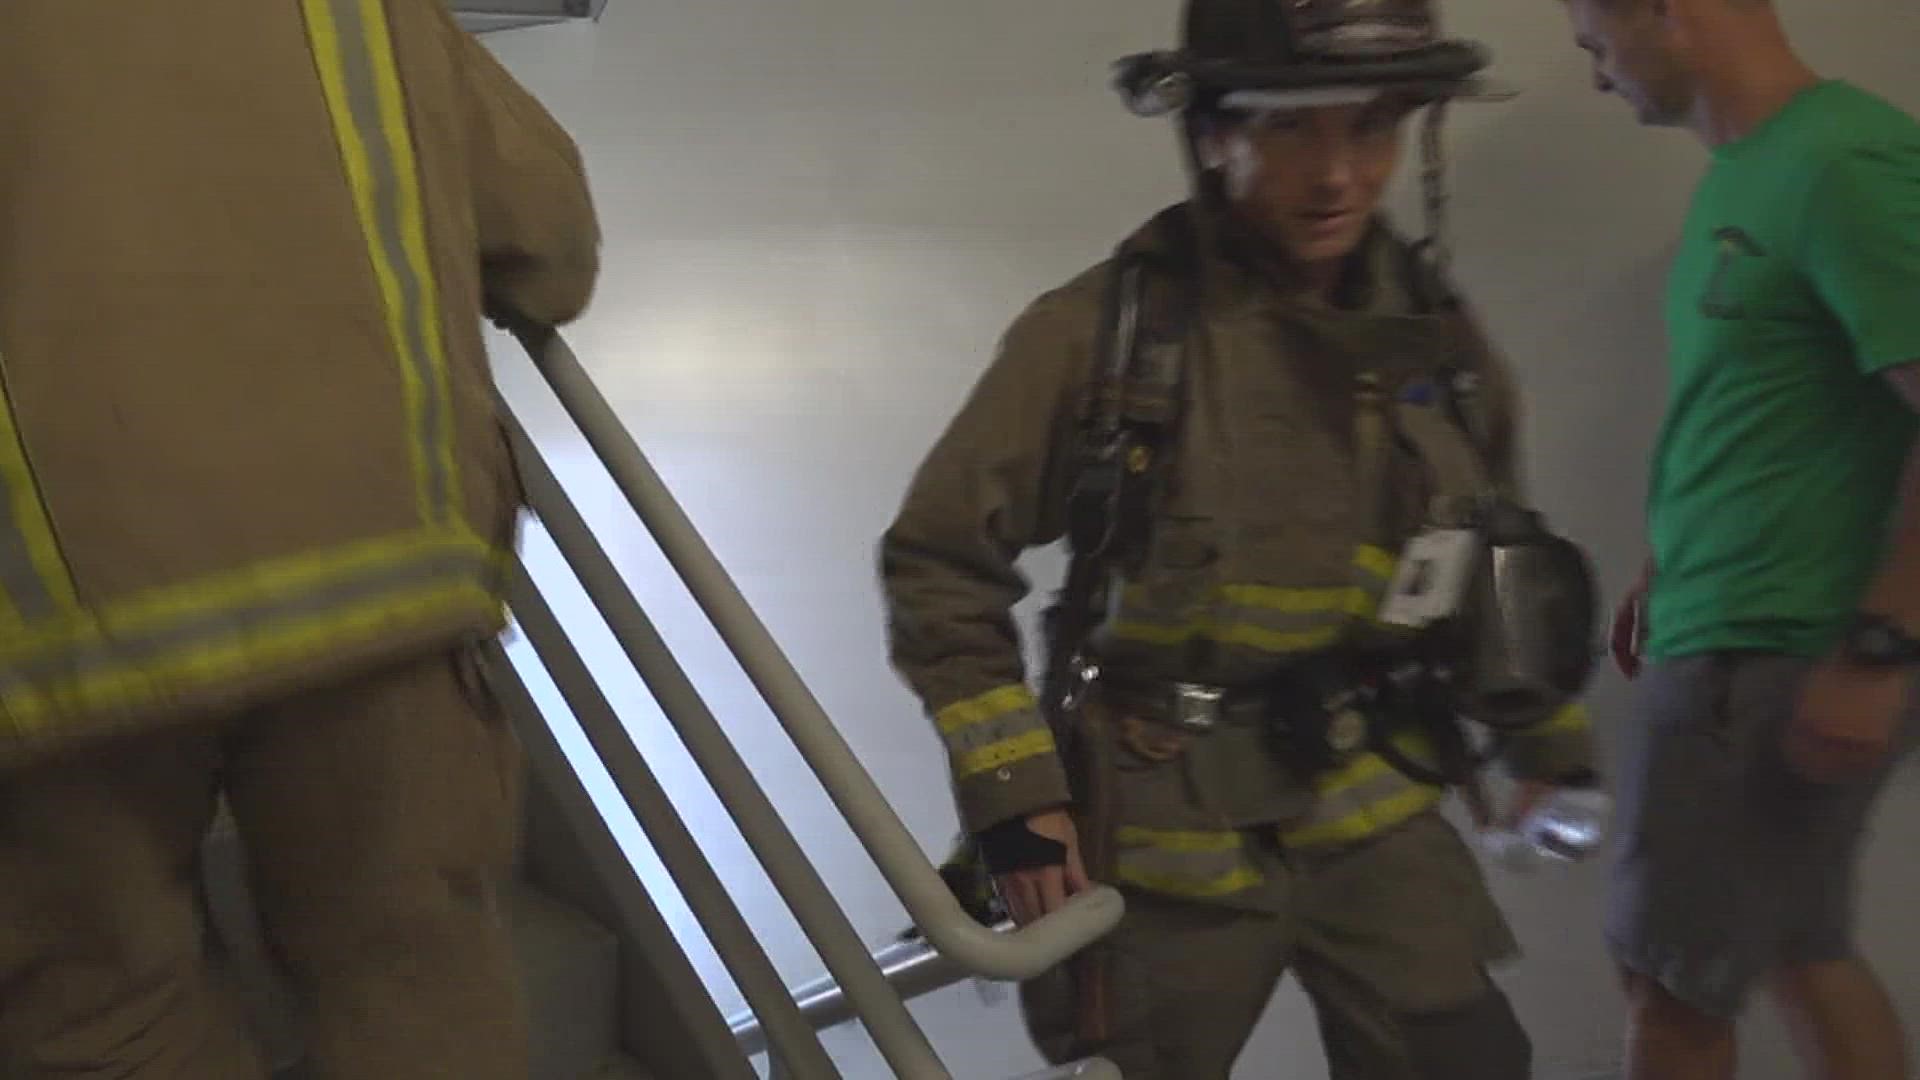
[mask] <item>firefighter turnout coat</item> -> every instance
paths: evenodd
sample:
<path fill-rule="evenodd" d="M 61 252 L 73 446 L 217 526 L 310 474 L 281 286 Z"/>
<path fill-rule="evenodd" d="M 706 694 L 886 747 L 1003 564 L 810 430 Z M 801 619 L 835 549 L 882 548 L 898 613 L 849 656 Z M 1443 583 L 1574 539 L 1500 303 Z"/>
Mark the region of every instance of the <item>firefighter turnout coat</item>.
<path fill-rule="evenodd" d="M 203 0 L 187 5 L 9 2 L 0 34 L 0 681 L 0 763 L 18 762 L 102 736 L 235 709 L 497 631 L 502 622 L 500 587 L 519 496 L 498 417 L 478 317 L 484 306 L 543 324 L 566 322 L 586 305 L 597 268 L 598 233 L 578 153 L 559 126 L 435 0 Z"/>
<path fill-rule="evenodd" d="M 1339 644 L 1367 621 L 1388 585 L 1400 547 L 1425 520 L 1431 473 L 1403 438 L 1384 440 L 1378 485 L 1362 480 L 1362 375 L 1394 402 L 1447 366 L 1478 375 L 1484 438 L 1477 454 L 1498 484 L 1514 486 L 1516 407 L 1511 376 L 1463 310 L 1422 311 L 1415 275 L 1428 272 L 1384 225 L 1362 249 L 1358 304 L 1339 309 L 1284 285 L 1229 245 L 1201 246 L 1199 306 L 1183 338 L 1185 374 L 1167 492 L 1155 512 L 1144 566 L 1122 579 L 1097 640 L 1101 668 L 1138 678 L 1244 687 L 1274 675 L 1291 662 Z M 1030 687 L 1013 609 L 1030 587 L 1015 564 L 1022 551 L 1061 539 L 1110 272 L 1105 264 L 1037 300 L 1012 326 L 990 366 L 919 470 L 880 550 L 893 662 L 930 710 L 947 749 L 965 829 L 972 831 L 1070 801 L 1068 773 Z M 1188 741 L 1174 764 L 1122 757 L 1116 767 L 1115 871 L 1123 885 L 1194 899 L 1263 904 L 1258 871 L 1242 849 L 1249 829 L 1273 825 L 1286 847 L 1327 850 L 1361 841 L 1433 809 L 1444 794 L 1367 753 L 1315 777 L 1291 774 L 1256 726 L 1228 725 Z M 1507 762 L 1520 777 L 1554 779 L 1589 764 L 1586 715 L 1576 707 L 1510 744 Z M 1164 243 L 1158 221 L 1129 244 Z"/>

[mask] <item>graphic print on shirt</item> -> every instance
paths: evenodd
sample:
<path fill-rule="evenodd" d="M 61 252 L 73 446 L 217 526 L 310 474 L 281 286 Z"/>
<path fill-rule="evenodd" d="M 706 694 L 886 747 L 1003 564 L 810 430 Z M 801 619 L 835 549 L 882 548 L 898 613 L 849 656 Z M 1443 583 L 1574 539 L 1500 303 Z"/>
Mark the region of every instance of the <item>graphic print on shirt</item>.
<path fill-rule="evenodd" d="M 1745 259 L 1765 256 L 1765 249 L 1745 230 L 1736 226 L 1727 226 L 1716 230 L 1713 235 L 1717 251 L 1717 262 L 1699 303 L 1700 311 L 1709 318 L 1735 320 L 1745 318 L 1746 307 L 1736 299 L 1730 284 L 1735 266 Z"/>

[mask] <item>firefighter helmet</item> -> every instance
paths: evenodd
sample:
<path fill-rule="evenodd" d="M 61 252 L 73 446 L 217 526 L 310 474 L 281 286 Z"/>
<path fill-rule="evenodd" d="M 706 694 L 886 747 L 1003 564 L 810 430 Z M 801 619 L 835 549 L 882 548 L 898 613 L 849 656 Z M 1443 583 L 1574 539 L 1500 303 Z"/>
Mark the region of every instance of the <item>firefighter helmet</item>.
<path fill-rule="evenodd" d="M 1402 90 L 1427 99 L 1502 96 L 1477 78 L 1491 60 L 1487 49 L 1479 43 L 1442 36 L 1432 0 L 1187 0 L 1183 45 L 1179 50 L 1136 54 L 1117 63 L 1116 85 L 1132 110 L 1143 115 L 1159 115 L 1202 104 L 1235 108 L 1271 108 L 1365 99 L 1385 90 Z"/>

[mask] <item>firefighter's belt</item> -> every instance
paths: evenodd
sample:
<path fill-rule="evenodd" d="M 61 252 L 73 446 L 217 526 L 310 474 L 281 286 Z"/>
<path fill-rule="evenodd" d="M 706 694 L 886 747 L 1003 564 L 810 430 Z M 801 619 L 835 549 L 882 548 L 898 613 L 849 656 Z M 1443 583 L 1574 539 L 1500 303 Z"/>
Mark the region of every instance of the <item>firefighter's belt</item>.
<path fill-rule="evenodd" d="M 1205 733 L 1225 724 L 1262 725 L 1273 715 L 1278 703 L 1275 695 L 1261 688 L 1228 688 L 1196 683 L 1153 680 L 1128 680 L 1107 675 L 1102 677 L 1096 691 L 1102 701 L 1117 712 L 1169 725 L 1192 733 Z"/>

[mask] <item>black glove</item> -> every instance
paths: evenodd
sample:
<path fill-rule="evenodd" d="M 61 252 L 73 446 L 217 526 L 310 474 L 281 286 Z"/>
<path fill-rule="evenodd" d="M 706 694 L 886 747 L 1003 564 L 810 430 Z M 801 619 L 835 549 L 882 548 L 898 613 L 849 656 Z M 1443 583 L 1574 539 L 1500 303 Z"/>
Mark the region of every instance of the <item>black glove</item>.
<path fill-rule="evenodd" d="M 1028 827 L 1024 816 L 997 824 L 977 834 L 981 855 L 990 873 L 996 876 L 1020 871 L 1065 865 L 1066 847 L 1063 843 L 1037 834 Z"/>

